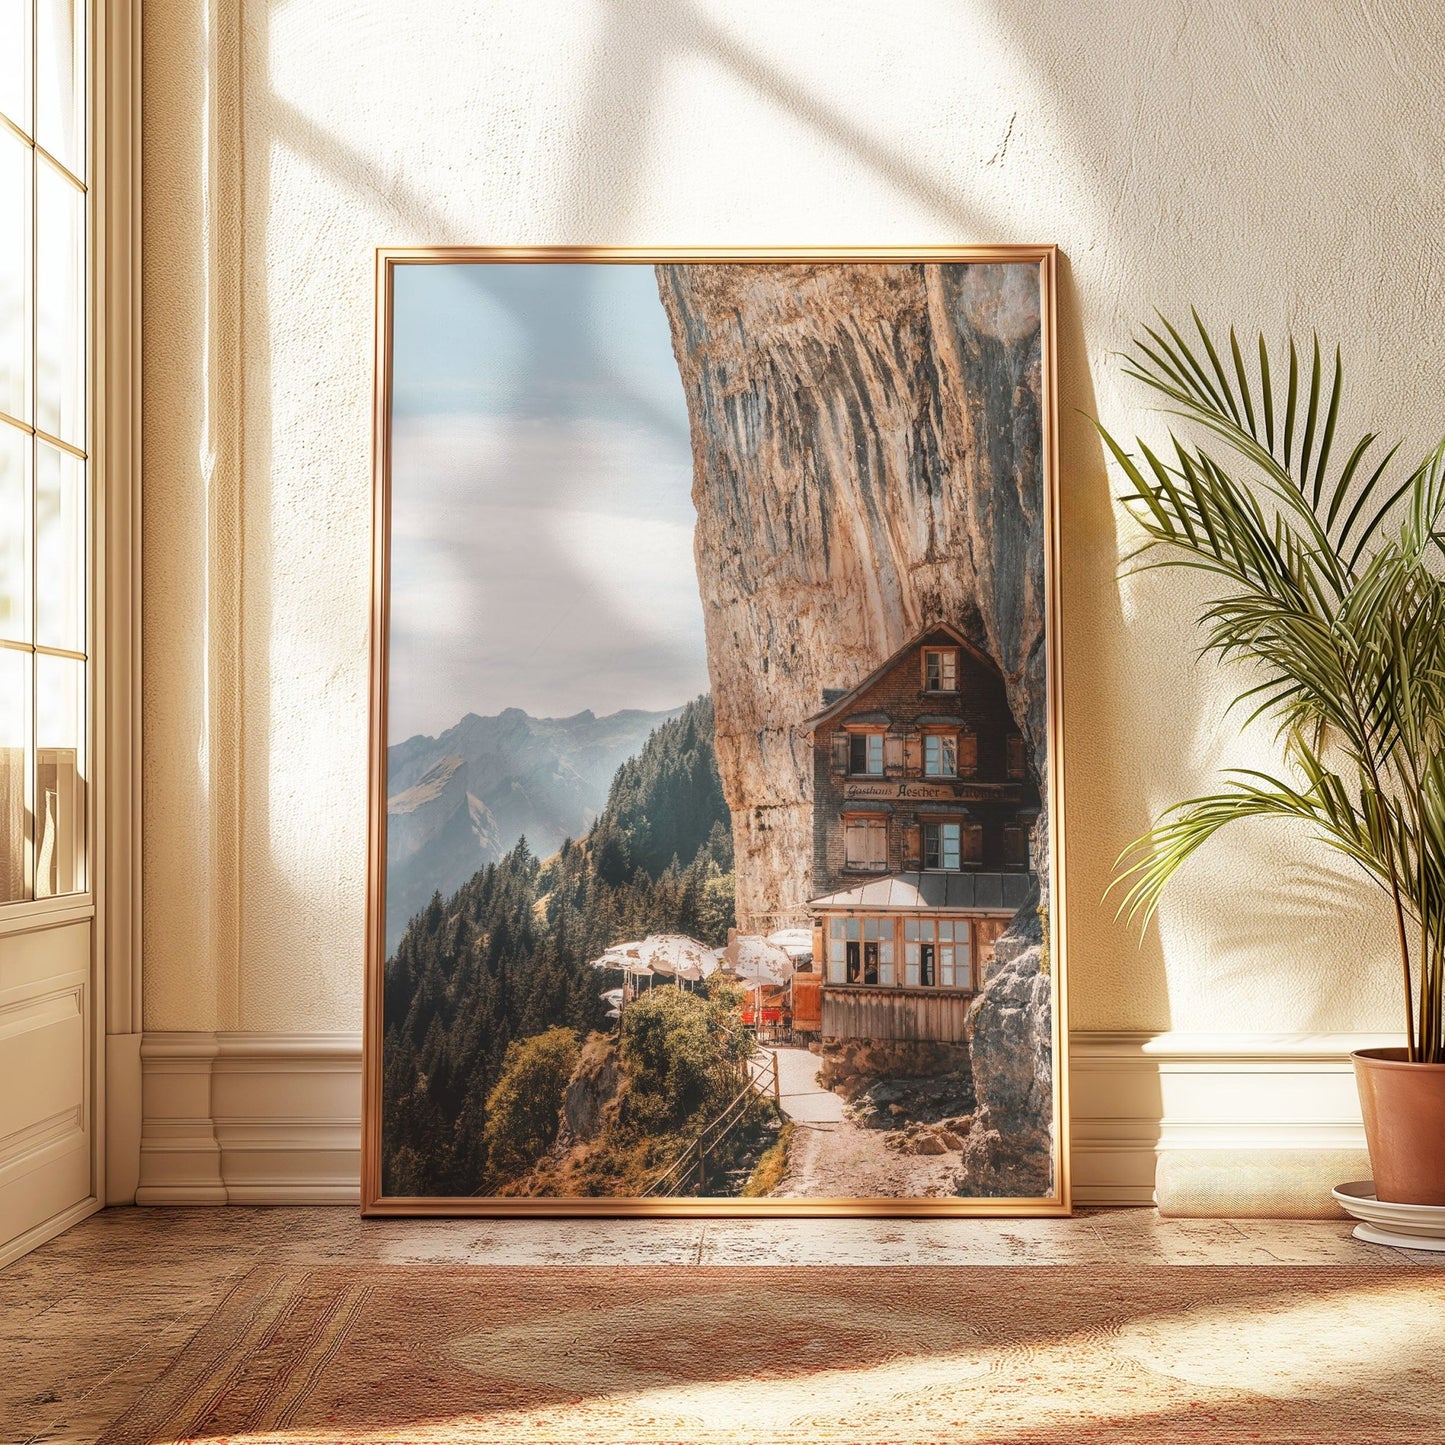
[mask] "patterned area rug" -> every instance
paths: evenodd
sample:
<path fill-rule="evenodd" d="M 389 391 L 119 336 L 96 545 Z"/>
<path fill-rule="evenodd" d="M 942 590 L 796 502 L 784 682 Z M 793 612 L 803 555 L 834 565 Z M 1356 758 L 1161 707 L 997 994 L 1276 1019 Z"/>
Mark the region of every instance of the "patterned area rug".
<path fill-rule="evenodd" d="M 1445 1271 L 1309 1267 L 559 1268 L 404 1266 L 303 1269 L 260 1265 L 234 1286 L 160 1379 L 104 1437 L 104 1445 L 180 1442 L 454 1445 L 721 1442 L 1027 1442 L 1335 1442 L 1440 1445 L 1445 1407 Z"/>

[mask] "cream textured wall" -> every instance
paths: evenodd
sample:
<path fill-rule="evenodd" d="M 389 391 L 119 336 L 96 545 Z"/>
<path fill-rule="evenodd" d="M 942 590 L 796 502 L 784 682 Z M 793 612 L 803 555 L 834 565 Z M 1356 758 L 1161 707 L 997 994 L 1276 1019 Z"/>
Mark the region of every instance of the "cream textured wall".
<path fill-rule="evenodd" d="M 1445 46 L 1445 10 L 1402 0 L 1139 4 L 993 0 L 529 0 L 525 3 L 148 0 L 145 10 L 145 1022 L 148 1030 L 355 1030 L 360 1020 L 364 908 L 373 265 L 378 243 L 850 244 L 1058 241 L 1063 251 L 1061 318 L 1070 986 L 1076 1030 L 1295 1031 L 1395 1028 L 1389 938 L 1363 889 L 1297 838 L 1260 829 L 1217 843 L 1180 884 L 1141 946 L 1098 903 L 1113 855 L 1162 806 L 1224 765 L 1265 761 L 1269 741 L 1220 718 L 1228 684 L 1190 655 L 1200 594 L 1177 579 L 1115 580 L 1128 529 L 1116 515 L 1089 414 L 1121 429 L 1142 422 L 1140 390 L 1121 383 L 1111 355 L 1155 305 L 1176 314 L 1195 301 L 1215 321 L 1309 328 L 1342 341 L 1354 384 L 1346 422 L 1426 442 L 1441 415 L 1442 146 L 1437 59 Z"/>

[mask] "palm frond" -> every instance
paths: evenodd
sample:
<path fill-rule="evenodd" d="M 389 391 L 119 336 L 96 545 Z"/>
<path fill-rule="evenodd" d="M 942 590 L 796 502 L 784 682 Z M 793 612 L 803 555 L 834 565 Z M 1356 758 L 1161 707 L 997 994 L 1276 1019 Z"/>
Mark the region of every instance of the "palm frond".
<path fill-rule="evenodd" d="M 1118 911 L 1147 927 L 1171 878 L 1222 828 L 1248 818 L 1277 817 L 1303 824 L 1387 891 L 1394 909 L 1411 1055 L 1445 1062 L 1445 581 L 1445 440 L 1402 481 L 1392 474 L 1398 443 L 1377 458 L 1378 434 L 1368 431 L 1348 445 L 1338 471 L 1331 470 L 1342 410 L 1344 366 L 1337 347 L 1328 366 L 1317 336 L 1305 354 L 1289 339 L 1283 388 L 1262 333 L 1253 374 L 1235 329 L 1219 346 L 1194 310 L 1192 334 L 1160 315 L 1125 358 L 1125 372 L 1164 399 L 1161 412 L 1202 429 L 1205 441 L 1193 446 L 1171 432 L 1167 449 L 1123 445 L 1100 425 L 1105 447 L 1130 485 L 1122 500 L 1144 537 L 1125 564 L 1131 573 L 1176 566 L 1209 575 L 1219 590 L 1201 618 L 1205 652 L 1252 674 L 1231 705 L 1274 723 L 1282 751 L 1278 773 L 1235 772 L 1224 790 L 1177 804 L 1119 856 L 1109 893 L 1119 892 Z"/>

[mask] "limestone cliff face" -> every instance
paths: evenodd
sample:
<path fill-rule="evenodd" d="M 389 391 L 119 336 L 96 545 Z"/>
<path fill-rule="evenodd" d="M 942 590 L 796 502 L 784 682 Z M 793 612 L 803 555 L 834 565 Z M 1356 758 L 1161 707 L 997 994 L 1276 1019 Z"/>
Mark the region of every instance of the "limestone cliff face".
<path fill-rule="evenodd" d="M 997 661 L 1042 789 L 1046 789 L 1041 396 L 1038 275 L 1030 265 L 765 264 L 659 266 L 658 277 L 688 402 L 695 460 L 696 547 L 717 723 L 718 762 L 734 822 L 740 928 L 762 931 L 806 917 L 812 854 L 810 746 L 800 724 L 821 706 L 823 688 L 850 688 L 931 621 L 949 621 Z M 1041 830 L 1036 862 L 1047 867 Z"/>
<path fill-rule="evenodd" d="M 758 932 L 805 919 L 812 885 L 811 752 L 802 722 L 821 707 L 823 688 L 850 688 L 932 622 L 949 622 L 994 659 L 1003 674 L 1012 714 L 1028 743 L 1042 798 L 1047 799 L 1040 333 L 1038 273 L 1020 265 L 759 265 L 661 266 L 659 283 L 689 406 L 694 455 L 695 545 L 705 615 L 721 777 L 734 822 L 739 927 Z M 971 1011 L 970 1046 L 979 1107 L 965 1154 L 961 1193 L 974 1196 L 1047 1195 L 1051 1185 L 1052 1093 L 1051 988 L 1042 964 L 1037 913 L 1028 907 L 1000 945 L 1000 962 Z M 1046 810 L 1034 840 L 1035 868 L 1047 880 Z"/>

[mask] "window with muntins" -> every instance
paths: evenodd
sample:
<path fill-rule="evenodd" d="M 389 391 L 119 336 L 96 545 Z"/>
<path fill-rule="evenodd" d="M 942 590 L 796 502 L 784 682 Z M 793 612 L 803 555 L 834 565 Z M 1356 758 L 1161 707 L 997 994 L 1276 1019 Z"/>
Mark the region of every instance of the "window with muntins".
<path fill-rule="evenodd" d="M 930 648 L 924 650 L 924 689 L 931 692 L 958 692 L 958 650 L 954 648 Z"/>
<path fill-rule="evenodd" d="M 973 985 L 973 954 L 971 925 L 968 919 L 910 918 L 903 921 L 903 985 L 911 987 L 935 987 L 943 989 L 971 989 Z"/>
<path fill-rule="evenodd" d="M 898 983 L 896 960 L 898 919 L 883 917 L 832 917 L 827 922 L 828 944 L 826 979 L 828 984 L 892 987 Z"/>
<path fill-rule="evenodd" d="M 880 733 L 855 733 L 850 735 L 850 772 L 856 775 L 881 776 L 884 771 L 884 735 Z"/>
<path fill-rule="evenodd" d="M 958 871 L 961 866 L 962 825 L 957 822 L 926 822 L 923 826 L 924 850 L 924 868 L 930 870 Z"/>
<path fill-rule="evenodd" d="M 941 777 L 954 777 L 958 775 L 958 747 L 956 734 L 929 734 L 924 736 L 924 771 L 926 776 Z"/>
<path fill-rule="evenodd" d="M 82 3 L 23 1 L 7 8 L 0 45 L 0 904 L 81 892 L 87 885 L 86 838 L 90 664 L 88 261 L 90 218 L 86 100 L 88 8 Z"/>

